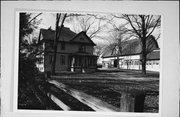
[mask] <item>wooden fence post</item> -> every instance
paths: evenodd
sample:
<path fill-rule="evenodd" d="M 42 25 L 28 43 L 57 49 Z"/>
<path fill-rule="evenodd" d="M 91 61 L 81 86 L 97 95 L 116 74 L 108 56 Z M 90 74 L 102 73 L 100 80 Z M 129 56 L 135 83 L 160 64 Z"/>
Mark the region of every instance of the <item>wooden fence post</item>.
<path fill-rule="evenodd" d="M 121 94 L 120 105 L 120 111 L 123 112 L 143 112 L 144 110 L 145 94 L 143 93 L 138 94 L 134 94 L 122 92 Z"/>
<path fill-rule="evenodd" d="M 135 98 L 135 104 L 134 111 L 137 112 L 143 112 L 144 110 L 145 94 L 143 93 L 136 95 Z"/>
<path fill-rule="evenodd" d="M 120 106 L 120 111 L 123 112 L 134 112 L 134 100 L 135 100 L 133 96 L 131 94 L 125 93 L 121 93 Z"/>

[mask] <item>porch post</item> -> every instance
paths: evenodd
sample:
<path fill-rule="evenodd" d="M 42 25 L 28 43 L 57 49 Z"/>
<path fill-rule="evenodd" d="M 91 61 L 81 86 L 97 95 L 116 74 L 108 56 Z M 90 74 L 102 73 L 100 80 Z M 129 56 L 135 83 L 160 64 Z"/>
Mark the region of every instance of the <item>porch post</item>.
<path fill-rule="evenodd" d="M 144 110 L 145 95 L 144 93 L 136 94 L 132 94 L 124 92 L 121 93 L 120 106 L 120 111 L 123 112 L 143 112 Z"/>
<path fill-rule="evenodd" d="M 76 58 L 72 57 L 71 66 L 71 72 L 74 72 L 74 67 L 75 59 Z"/>
<path fill-rule="evenodd" d="M 81 67 L 82 69 L 82 73 L 85 73 L 84 66 L 85 68 L 85 58 L 86 57 L 82 56 L 82 63 Z"/>

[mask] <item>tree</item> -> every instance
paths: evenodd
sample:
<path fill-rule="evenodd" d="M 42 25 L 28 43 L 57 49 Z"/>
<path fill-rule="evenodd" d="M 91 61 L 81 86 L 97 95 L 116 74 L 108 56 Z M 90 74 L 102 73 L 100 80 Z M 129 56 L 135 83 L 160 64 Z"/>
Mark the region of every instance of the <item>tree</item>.
<path fill-rule="evenodd" d="M 120 68 L 119 61 L 119 57 L 122 53 L 122 42 L 127 31 L 125 27 L 123 26 L 125 25 L 120 25 L 122 26 L 116 27 L 114 25 L 114 29 L 112 31 L 112 38 L 115 42 L 114 43 L 114 48 L 112 49 L 114 49 L 117 60 L 117 68 L 119 69 Z"/>
<path fill-rule="evenodd" d="M 94 49 L 94 54 L 98 56 L 99 56 L 103 53 L 104 47 L 104 45 L 102 44 L 98 44 L 98 46 L 95 46 Z"/>
<path fill-rule="evenodd" d="M 104 24 L 102 23 L 103 19 L 103 17 L 98 15 L 92 14 L 69 14 L 68 17 L 69 17 L 68 20 L 70 22 L 73 24 L 73 30 L 77 33 L 81 32 L 82 31 L 86 32 L 86 33 L 91 39 L 94 38 L 98 37 L 98 34 L 102 31 L 106 24 Z"/>
<path fill-rule="evenodd" d="M 56 16 L 56 26 L 55 33 L 54 46 L 53 45 L 54 49 L 53 47 L 54 51 L 53 56 L 53 60 L 51 68 L 52 68 L 51 71 L 52 74 L 55 74 L 55 69 L 56 61 L 57 47 L 57 42 L 59 38 L 61 35 L 60 35 L 62 30 L 63 24 L 66 18 L 67 14 L 63 14 L 59 13 L 61 14 L 57 13 Z M 61 24 L 59 29 L 59 26 L 60 18 L 62 18 Z"/>
<path fill-rule="evenodd" d="M 125 15 L 127 14 L 120 16 L 114 16 L 117 18 L 122 18 L 126 20 L 129 24 L 131 28 L 130 30 L 129 28 L 129 31 L 137 35 L 141 42 L 142 46 L 142 50 L 141 54 L 142 60 L 141 58 L 142 66 L 142 74 L 146 75 L 146 58 L 147 54 L 151 51 L 147 51 L 147 39 L 150 38 L 150 37 L 156 28 L 160 26 L 161 18 L 161 16 L 147 15 Z"/>
<path fill-rule="evenodd" d="M 37 53 L 39 49 L 38 49 L 37 45 L 37 41 L 36 37 L 31 38 L 30 36 L 32 33 L 37 27 L 37 26 L 40 22 L 40 20 L 36 20 L 36 17 L 40 15 L 41 14 L 39 14 L 32 18 L 32 14 L 28 13 L 20 13 L 20 20 L 19 41 L 19 81 L 25 82 L 22 84 L 26 84 L 30 81 L 33 81 L 33 78 L 36 77 L 31 75 L 35 75 L 37 73 L 36 62 L 39 61 L 39 58 L 36 58 Z M 31 71 L 30 74 L 26 73 L 27 71 Z M 28 41 L 28 39 L 29 37 L 31 41 Z M 26 68 L 24 67 L 21 66 L 26 66 Z M 30 67 L 31 66 L 33 67 Z M 27 70 L 28 69 L 30 70 Z M 33 77 L 30 77 L 31 76 Z"/>
<path fill-rule="evenodd" d="M 42 60 L 36 56 L 40 54 L 39 52 L 40 48 L 38 48 L 37 42 L 37 38 L 34 34 L 33 36 L 34 29 L 35 31 L 37 27 L 40 22 L 40 20 L 37 20 L 36 17 L 40 15 L 41 14 L 39 14 L 34 17 L 32 17 L 32 14 L 28 13 L 20 13 L 20 17 L 19 34 L 19 68 L 18 87 L 18 108 L 26 108 L 31 105 L 32 107 L 32 103 L 30 103 L 35 101 L 29 98 L 28 93 L 33 92 L 35 91 L 32 88 L 33 85 L 36 84 L 36 79 L 35 79 L 38 73 L 38 68 L 37 70 L 36 63 Z"/>
<path fill-rule="evenodd" d="M 107 32 L 111 35 L 107 38 L 111 39 L 109 41 L 109 45 L 107 45 L 105 50 L 105 52 L 107 48 L 108 49 L 112 50 L 112 54 L 116 56 L 117 59 L 116 60 L 117 65 L 116 65 L 118 69 L 120 68 L 119 61 L 119 57 L 123 52 L 122 53 L 123 49 L 122 51 L 123 44 L 123 41 L 128 40 L 126 39 L 132 38 L 130 37 L 134 35 L 130 32 L 129 31 L 125 26 L 127 25 L 127 23 L 125 24 L 117 24 L 115 21 L 114 23 L 112 17 L 111 19 L 107 20 L 109 19 L 106 19 L 111 26 L 108 26 L 112 28 Z"/>
<path fill-rule="evenodd" d="M 40 13 L 35 16 L 36 17 L 31 18 L 32 14 L 30 13 L 20 13 L 20 25 L 19 29 L 20 27 L 19 36 L 19 43 L 22 44 L 24 43 L 22 41 L 26 40 L 24 38 L 29 35 L 36 29 L 38 24 L 39 24 L 41 20 L 36 20 L 37 17 L 43 13 Z"/>

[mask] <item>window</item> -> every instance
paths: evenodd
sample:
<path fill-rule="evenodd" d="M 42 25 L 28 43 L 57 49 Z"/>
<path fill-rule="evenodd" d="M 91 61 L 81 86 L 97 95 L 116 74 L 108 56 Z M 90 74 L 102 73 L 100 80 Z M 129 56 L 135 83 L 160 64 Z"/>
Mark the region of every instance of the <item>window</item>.
<path fill-rule="evenodd" d="M 149 61 L 149 65 L 153 64 L 152 63 L 152 61 Z"/>
<path fill-rule="evenodd" d="M 138 65 L 138 61 L 135 61 L 135 65 Z"/>
<path fill-rule="evenodd" d="M 134 65 L 134 61 L 131 61 L 131 65 Z"/>
<path fill-rule="evenodd" d="M 156 61 L 156 65 L 159 65 L 159 61 Z"/>
<path fill-rule="evenodd" d="M 79 51 L 81 52 L 85 52 L 86 50 L 86 46 L 82 45 L 79 46 Z"/>
<path fill-rule="evenodd" d="M 52 50 L 54 45 L 53 46 L 53 42 L 48 42 L 50 43 L 46 43 L 45 47 L 46 45 L 45 49 L 48 50 Z"/>
<path fill-rule="evenodd" d="M 63 41 L 61 44 L 61 50 L 65 50 L 65 43 Z"/>
<path fill-rule="evenodd" d="M 51 64 L 53 60 L 53 56 L 51 55 L 49 55 L 49 63 Z"/>
<path fill-rule="evenodd" d="M 53 42 L 50 42 L 50 46 L 53 50 L 54 44 Z"/>
<path fill-rule="evenodd" d="M 65 55 L 61 55 L 60 58 L 60 63 L 61 65 L 65 65 Z"/>

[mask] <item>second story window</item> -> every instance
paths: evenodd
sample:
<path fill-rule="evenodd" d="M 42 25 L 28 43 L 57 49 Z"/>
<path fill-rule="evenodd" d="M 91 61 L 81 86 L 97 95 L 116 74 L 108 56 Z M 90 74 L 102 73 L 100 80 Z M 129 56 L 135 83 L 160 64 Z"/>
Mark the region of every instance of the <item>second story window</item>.
<path fill-rule="evenodd" d="M 60 58 L 60 63 L 61 65 L 65 65 L 65 55 L 61 55 Z"/>
<path fill-rule="evenodd" d="M 53 48 L 53 44 L 55 43 L 51 42 L 47 42 L 49 43 L 45 43 L 45 49 L 48 50 L 52 50 Z"/>
<path fill-rule="evenodd" d="M 51 55 L 49 55 L 49 64 L 51 64 L 53 60 L 53 56 Z"/>
<path fill-rule="evenodd" d="M 65 43 L 63 41 L 61 44 L 61 50 L 65 50 Z"/>
<path fill-rule="evenodd" d="M 52 43 L 51 41 L 50 44 L 51 49 L 53 49 L 54 45 L 53 41 Z"/>
<path fill-rule="evenodd" d="M 79 47 L 79 51 L 82 52 L 86 52 L 86 46 L 84 45 L 80 45 Z"/>

